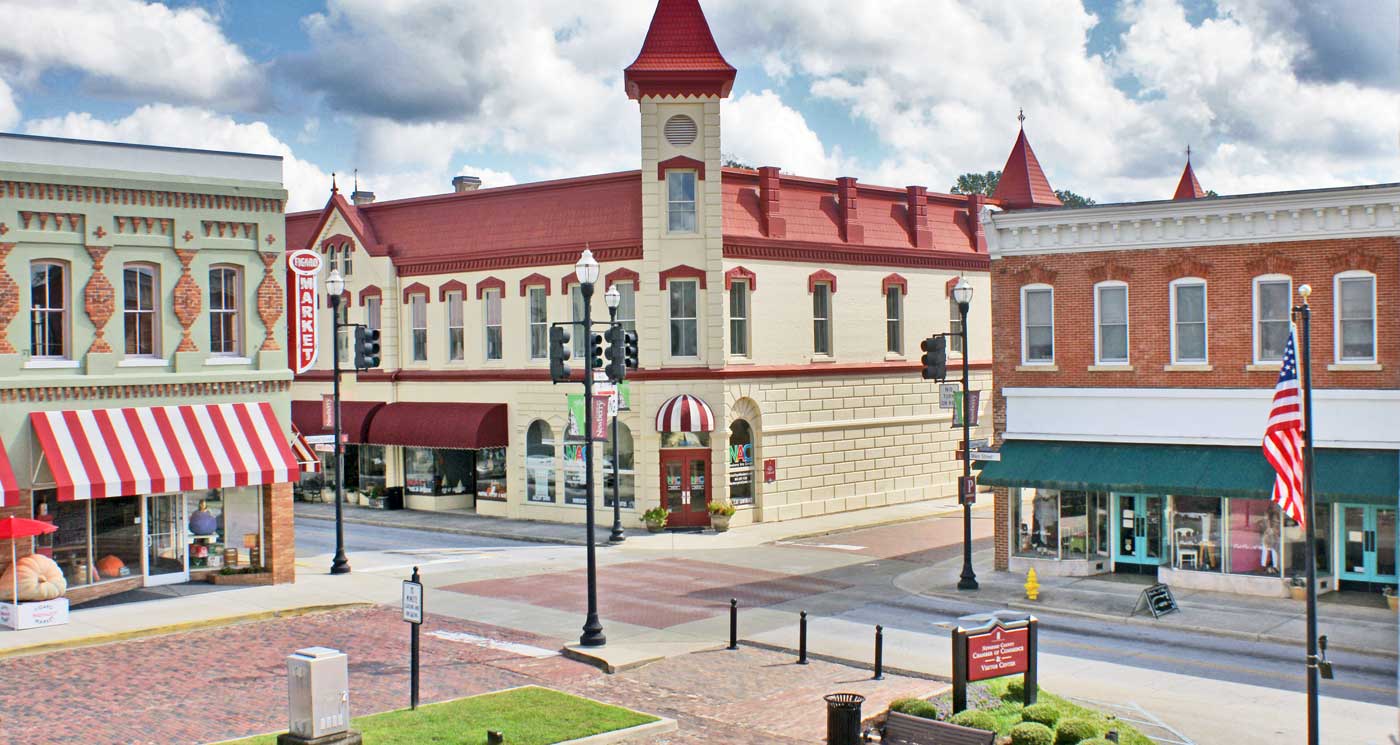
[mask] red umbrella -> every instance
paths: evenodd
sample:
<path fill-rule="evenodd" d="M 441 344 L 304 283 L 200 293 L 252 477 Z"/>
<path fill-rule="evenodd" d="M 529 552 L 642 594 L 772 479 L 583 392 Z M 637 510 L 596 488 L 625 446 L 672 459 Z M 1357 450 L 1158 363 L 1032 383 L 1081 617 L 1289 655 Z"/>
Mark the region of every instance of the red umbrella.
<path fill-rule="evenodd" d="M 12 554 L 11 569 L 13 584 L 13 596 L 15 604 L 18 605 L 18 600 L 16 558 L 16 540 L 20 538 L 31 537 L 57 531 L 56 525 L 32 519 L 13 517 L 0 518 L 0 540 L 11 539 Z"/>

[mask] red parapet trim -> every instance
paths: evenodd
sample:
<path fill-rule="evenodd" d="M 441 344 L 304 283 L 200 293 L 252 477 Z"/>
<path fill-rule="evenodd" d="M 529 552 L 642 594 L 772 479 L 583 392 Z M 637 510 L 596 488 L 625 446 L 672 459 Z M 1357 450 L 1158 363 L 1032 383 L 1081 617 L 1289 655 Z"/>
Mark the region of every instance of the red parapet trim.
<path fill-rule="evenodd" d="M 640 276 L 636 271 L 623 267 L 615 270 L 607 274 L 605 278 L 605 289 L 611 288 L 614 283 L 630 281 L 634 284 L 634 289 L 640 291 Z"/>
<path fill-rule="evenodd" d="M 419 282 L 414 282 L 403 288 L 402 295 L 402 302 L 405 304 L 409 303 L 409 299 L 414 295 L 423 295 L 426 303 L 430 298 L 430 292 L 429 287 Z"/>
<path fill-rule="evenodd" d="M 449 292 L 460 292 L 463 299 L 467 298 L 467 292 L 468 286 L 459 280 L 454 279 L 446 282 L 439 286 L 439 300 L 444 301 Z"/>
<path fill-rule="evenodd" d="M 883 278 L 882 283 L 882 295 L 892 286 L 897 286 L 900 290 L 901 294 L 908 295 L 907 280 L 903 276 L 897 273 L 892 273 Z"/>
<path fill-rule="evenodd" d="M 360 291 L 358 304 L 362 307 L 366 304 L 366 299 L 373 297 L 382 299 L 382 290 L 378 287 L 374 285 L 368 285 Z"/>
<path fill-rule="evenodd" d="M 657 176 L 658 180 L 664 180 L 667 171 L 673 169 L 693 169 L 697 171 L 697 176 L 699 180 L 705 180 L 705 162 L 696 159 L 678 155 L 674 157 L 658 163 Z"/>
<path fill-rule="evenodd" d="M 986 254 L 941 250 L 904 249 L 838 244 L 784 241 L 744 236 L 726 236 L 723 253 L 725 259 L 782 261 L 804 263 L 937 269 L 986 272 L 990 270 L 990 259 Z"/>
<path fill-rule="evenodd" d="M 960 278 L 958 277 L 953 277 L 948 279 L 945 285 L 945 297 L 951 297 L 951 293 Z"/>
<path fill-rule="evenodd" d="M 735 72 L 717 74 L 713 72 L 688 73 L 681 71 L 629 72 L 626 82 L 626 90 L 629 98 L 638 99 L 645 97 L 672 98 L 716 96 L 722 98 L 729 97 L 735 77 Z"/>
<path fill-rule="evenodd" d="M 351 237 L 342 233 L 338 233 L 323 240 L 320 245 L 320 250 L 323 254 L 329 249 L 333 247 L 338 247 L 344 244 L 349 244 L 353 253 L 355 246 L 355 242 Z"/>
<path fill-rule="evenodd" d="M 659 272 L 659 281 L 660 289 L 666 289 L 668 286 L 668 281 L 673 278 L 682 279 L 698 278 L 700 290 L 706 289 L 706 274 L 704 270 L 687 265 L 678 265 Z"/>
<path fill-rule="evenodd" d="M 526 276 L 519 281 L 519 296 L 526 297 L 528 288 L 532 286 L 543 286 L 547 296 L 551 294 L 552 283 L 550 279 L 544 275 L 537 272 Z"/>
<path fill-rule="evenodd" d="M 476 285 L 476 296 L 478 300 L 482 299 L 485 291 L 489 289 L 495 289 L 499 290 L 502 297 L 504 297 L 505 291 L 505 285 L 504 281 L 496 277 L 492 276 L 479 281 Z"/>
<path fill-rule="evenodd" d="M 395 269 L 400 277 L 424 276 L 438 274 L 515 269 L 548 266 L 567 265 L 572 266 L 578 259 L 583 248 L 575 244 L 567 247 L 549 247 L 537 249 L 523 249 L 506 252 L 496 252 L 491 255 L 467 258 L 422 259 L 410 261 L 394 260 Z M 639 261 L 643 255 L 640 244 L 632 240 L 617 242 L 611 245 L 592 242 L 590 246 L 598 262 Z"/>
<path fill-rule="evenodd" d="M 832 294 L 837 293 L 837 279 L 834 274 L 824 269 L 811 273 L 808 278 L 809 293 L 814 292 L 815 286 L 820 283 L 826 283 L 830 285 Z"/>
<path fill-rule="evenodd" d="M 749 291 L 756 291 L 756 274 L 752 271 L 744 267 L 738 266 L 725 272 L 724 288 L 727 292 L 735 280 L 743 281 L 747 282 Z"/>

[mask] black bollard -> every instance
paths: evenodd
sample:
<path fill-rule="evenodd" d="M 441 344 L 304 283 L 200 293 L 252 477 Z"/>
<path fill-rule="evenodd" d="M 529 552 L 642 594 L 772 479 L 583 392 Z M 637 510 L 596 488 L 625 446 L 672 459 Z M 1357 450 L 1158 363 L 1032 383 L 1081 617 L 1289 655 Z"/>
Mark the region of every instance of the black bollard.
<path fill-rule="evenodd" d="M 883 627 L 878 624 L 875 628 L 874 670 L 873 680 L 883 680 Z"/>
<path fill-rule="evenodd" d="M 738 648 L 737 641 L 737 599 L 731 598 L 730 604 L 729 635 L 729 650 L 735 650 Z"/>
<path fill-rule="evenodd" d="M 803 665 L 808 664 L 807 653 L 807 614 L 805 610 L 800 612 L 799 633 L 799 658 L 796 664 Z"/>

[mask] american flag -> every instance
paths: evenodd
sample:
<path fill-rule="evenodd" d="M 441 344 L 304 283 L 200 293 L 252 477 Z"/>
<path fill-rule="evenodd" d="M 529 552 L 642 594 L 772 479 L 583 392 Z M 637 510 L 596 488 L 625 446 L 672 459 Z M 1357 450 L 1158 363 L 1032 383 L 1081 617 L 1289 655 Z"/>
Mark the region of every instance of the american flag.
<path fill-rule="evenodd" d="M 1272 498 L 1288 516 L 1300 525 L 1306 526 L 1303 493 L 1304 466 L 1303 457 L 1303 443 L 1302 398 L 1298 375 L 1296 351 L 1296 328 L 1291 326 L 1285 348 L 1272 406 L 1263 442 L 1263 455 L 1277 473 Z"/>

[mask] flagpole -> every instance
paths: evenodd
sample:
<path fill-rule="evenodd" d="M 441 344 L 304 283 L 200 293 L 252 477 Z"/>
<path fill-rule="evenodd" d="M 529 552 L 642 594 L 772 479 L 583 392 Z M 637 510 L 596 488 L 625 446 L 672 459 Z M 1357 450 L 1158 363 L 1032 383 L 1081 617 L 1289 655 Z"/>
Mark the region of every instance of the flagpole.
<path fill-rule="evenodd" d="M 1316 555 L 1314 521 L 1314 451 L 1310 351 L 1310 285 L 1304 284 L 1298 288 L 1302 303 L 1294 308 L 1301 321 L 1302 328 L 1301 351 L 1304 452 L 1303 507 L 1305 541 L 1307 666 L 1307 709 L 1308 745 L 1319 745 L 1319 669 L 1316 594 Z"/>

